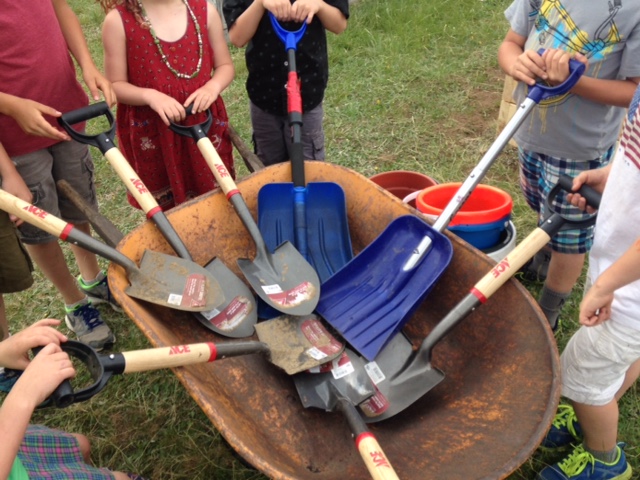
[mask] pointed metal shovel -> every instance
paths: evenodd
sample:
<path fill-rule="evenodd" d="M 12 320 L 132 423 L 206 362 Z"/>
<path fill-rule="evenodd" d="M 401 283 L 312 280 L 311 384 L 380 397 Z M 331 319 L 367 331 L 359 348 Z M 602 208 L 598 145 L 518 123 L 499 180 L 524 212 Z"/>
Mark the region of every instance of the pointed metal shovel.
<path fill-rule="evenodd" d="M 457 325 L 477 308 L 484 303 L 503 285 L 538 251 L 544 247 L 557 232 L 564 228 L 576 229 L 594 225 L 595 215 L 579 221 L 568 220 L 553 210 L 551 203 L 562 189 L 572 191 L 572 179 L 568 177 L 561 177 L 558 184 L 551 191 L 547 199 L 549 216 L 511 252 L 488 272 L 454 308 L 440 321 L 423 341 L 419 349 L 409 358 L 399 372 L 387 379 L 376 384 L 378 390 L 374 396 L 364 402 L 360 406 L 367 423 L 377 422 L 390 418 L 405 409 L 427 393 L 444 379 L 444 373 L 432 365 L 431 360 L 434 347 Z M 600 194 L 584 184 L 578 192 L 587 199 L 587 203 L 595 209 L 599 206 Z"/>
<path fill-rule="evenodd" d="M 63 114 L 59 119 L 59 123 L 74 140 L 97 147 L 108 161 L 146 214 L 147 218 L 152 220 L 180 258 L 193 262 L 191 255 L 153 196 L 114 143 L 116 123 L 113 114 L 104 101 L 83 108 Z M 252 336 L 257 318 L 257 308 L 252 292 L 220 259 L 215 258 L 204 267 L 218 282 L 225 301 L 213 310 L 194 314 L 197 319 L 206 327 L 224 336 L 238 338 Z M 73 129 L 71 124 L 95 118 L 104 114 L 110 125 L 109 129 L 96 135 L 82 134 Z"/>
<path fill-rule="evenodd" d="M 121 253 L 77 229 L 72 225 L 27 202 L 0 189 L 0 208 L 45 231 L 65 241 L 78 245 L 119 265 L 126 270 L 130 284 L 125 291 L 129 296 L 167 307 L 191 312 L 211 310 L 221 304 L 224 299 L 217 283 L 210 283 L 211 275 L 202 267 L 189 261 L 149 250 L 145 251 L 139 267 L 130 259 Z"/>
<path fill-rule="evenodd" d="M 256 255 L 253 261 L 243 258 L 237 260 L 239 267 L 255 291 L 268 305 L 281 312 L 293 315 L 308 315 L 314 310 L 318 302 L 320 291 L 320 281 L 314 269 L 289 241 L 278 247 L 272 254 L 268 252 L 262 235 L 237 187 L 206 133 L 212 122 L 211 112 L 207 110 L 207 119 L 202 123 L 190 126 L 172 124 L 170 128 L 177 133 L 194 139 L 205 160 L 211 169 L 219 186 L 226 195 L 256 245 Z"/>

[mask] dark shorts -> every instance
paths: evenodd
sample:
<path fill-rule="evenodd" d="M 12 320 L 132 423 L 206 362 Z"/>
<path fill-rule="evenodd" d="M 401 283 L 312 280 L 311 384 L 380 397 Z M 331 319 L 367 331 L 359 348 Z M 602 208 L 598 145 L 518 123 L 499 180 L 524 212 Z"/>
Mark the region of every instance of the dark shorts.
<path fill-rule="evenodd" d="M 33 284 L 33 276 L 32 278 L 33 265 L 24 247 L 19 240 L 17 230 L 6 212 L 0 210 L 0 294 L 19 292 L 28 288 Z"/>
<path fill-rule="evenodd" d="M 62 179 L 66 180 L 90 205 L 97 207 L 97 200 L 94 182 L 94 167 L 88 146 L 74 141 L 59 143 L 47 148 L 29 154 L 11 157 L 18 171 L 33 194 L 33 204 L 45 211 L 70 223 L 79 224 L 87 223 L 87 219 L 75 206 L 72 201 L 63 196 L 58 196 L 56 182 Z M 39 244 L 51 242 L 56 238 L 44 231 L 25 222 L 19 228 L 22 241 L 27 244 Z"/>
<path fill-rule="evenodd" d="M 586 161 L 575 161 L 570 159 L 554 157 L 530 151 L 519 149 L 520 175 L 520 183 L 521 189 L 529 206 L 538 213 L 540 223 L 547 214 L 546 199 L 552 188 L 557 182 L 560 175 L 576 176 L 583 171 L 594 169 L 606 166 L 611 160 L 614 148 L 613 146 L 599 158 Z M 569 254 L 581 254 L 589 251 L 593 242 L 594 226 L 582 229 L 562 230 L 551 239 L 550 246 L 554 251 Z M 579 221 L 588 217 L 586 213 L 566 201 L 566 193 L 561 192 L 552 206 L 554 211 L 571 220 Z"/>
<path fill-rule="evenodd" d="M 70 480 L 113 480 L 114 476 L 107 468 L 96 468 L 85 463 L 76 438 L 68 433 L 37 425 L 30 425 L 20 446 L 18 453 L 18 457 L 31 478 L 62 478 Z"/>
<path fill-rule="evenodd" d="M 264 165 L 269 165 L 289 161 L 289 149 L 291 145 L 291 129 L 287 116 L 280 116 L 267 113 L 250 102 L 250 110 L 253 132 L 253 139 L 256 153 Z M 325 160 L 325 140 L 323 126 L 323 107 L 321 103 L 319 106 L 303 114 L 301 135 L 303 146 L 304 160 Z"/>

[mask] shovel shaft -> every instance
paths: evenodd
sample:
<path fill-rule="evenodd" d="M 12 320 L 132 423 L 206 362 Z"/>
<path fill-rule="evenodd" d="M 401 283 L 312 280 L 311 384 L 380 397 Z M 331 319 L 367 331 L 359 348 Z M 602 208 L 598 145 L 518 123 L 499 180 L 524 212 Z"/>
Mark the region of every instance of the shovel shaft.
<path fill-rule="evenodd" d="M 201 363 L 209 363 L 222 358 L 264 352 L 268 351 L 268 347 L 262 342 L 248 341 L 246 342 L 233 342 L 222 344 L 216 344 L 211 342 L 164 347 L 125 352 L 119 354 L 124 358 L 125 364 L 123 373 L 132 373 L 167 368 L 172 368 Z"/>

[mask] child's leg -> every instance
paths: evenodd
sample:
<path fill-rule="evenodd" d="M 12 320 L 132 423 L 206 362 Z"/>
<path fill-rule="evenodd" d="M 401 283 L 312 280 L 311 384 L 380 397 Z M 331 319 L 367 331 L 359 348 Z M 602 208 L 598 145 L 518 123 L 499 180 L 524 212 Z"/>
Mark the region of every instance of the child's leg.
<path fill-rule="evenodd" d="M 289 155 L 287 150 L 286 137 L 291 135 L 289 130 L 285 128 L 285 124 L 286 118 L 270 114 L 262 110 L 250 102 L 250 112 L 256 153 L 265 166 L 288 161 Z"/>
<path fill-rule="evenodd" d="M 90 442 L 88 438 L 84 435 L 75 433 L 70 434 L 77 440 L 80 451 L 85 462 L 89 465 L 93 465 L 90 455 L 91 451 Z"/>
<path fill-rule="evenodd" d="M 586 448 L 592 451 L 609 452 L 615 449 L 617 444 L 618 420 L 619 414 L 617 401 L 615 399 L 604 405 L 600 405 L 596 406 L 573 402 L 574 409 L 582 430 L 584 439 L 583 442 Z"/>
<path fill-rule="evenodd" d="M 322 103 L 313 109 L 303 114 L 302 138 L 304 155 L 305 160 L 325 160 L 325 139 L 323 127 L 323 107 Z"/>

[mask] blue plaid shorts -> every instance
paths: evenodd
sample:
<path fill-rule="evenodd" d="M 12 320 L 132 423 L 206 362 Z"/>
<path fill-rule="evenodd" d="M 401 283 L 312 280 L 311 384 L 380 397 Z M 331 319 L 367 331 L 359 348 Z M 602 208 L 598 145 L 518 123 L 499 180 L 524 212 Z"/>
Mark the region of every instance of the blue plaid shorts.
<path fill-rule="evenodd" d="M 614 146 L 611 146 L 602 156 L 593 160 L 583 161 L 578 161 L 541 154 L 519 148 L 520 176 L 520 187 L 529 206 L 538 213 L 538 223 L 540 224 L 547 214 L 546 199 L 552 188 L 557 182 L 560 175 L 577 176 L 580 172 L 606 166 L 612 158 Z M 581 229 L 564 230 L 555 235 L 549 244 L 552 250 L 562 253 L 573 254 L 581 254 L 589 251 L 593 242 L 594 226 Z M 584 219 L 588 216 L 585 212 L 573 206 L 566 201 L 566 194 L 563 190 L 558 196 L 552 206 L 554 212 L 562 214 L 566 219 L 578 221 Z"/>

